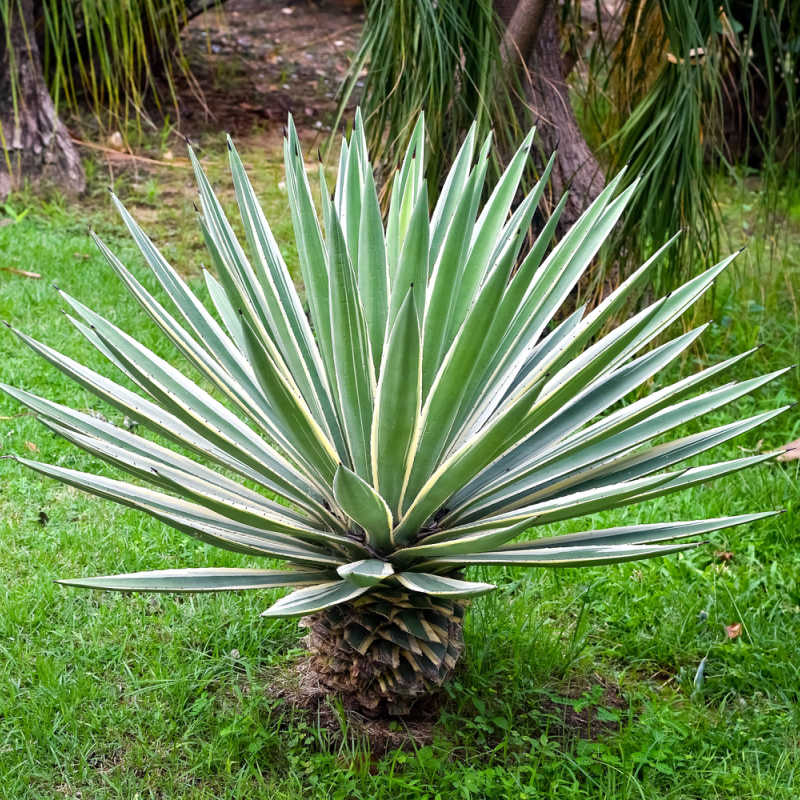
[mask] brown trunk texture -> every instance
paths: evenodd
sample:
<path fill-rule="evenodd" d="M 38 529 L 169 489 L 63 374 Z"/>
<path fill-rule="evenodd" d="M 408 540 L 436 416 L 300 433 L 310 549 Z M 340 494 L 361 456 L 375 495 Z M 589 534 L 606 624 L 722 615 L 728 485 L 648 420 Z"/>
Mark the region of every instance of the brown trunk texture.
<path fill-rule="evenodd" d="M 329 608 L 303 619 L 300 624 L 310 630 L 305 642 L 310 652 L 309 664 L 322 689 L 327 693 L 339 696 L 347 709 L 372 717 L 408 714 L 416 701 L 433 695 L 451 675 L 463 650 L 463 630 L 464 602 L 387 588 L 372 591 L 351 602 Z"/>
<path fill-rule="evenodd" d="M 517 57 L 523 59 L 522 75 L 527 101 L 537 122 L 537 136 L 542 155 L 545 159 L 557 148 L 558 153 L 551 176 L 551 184 L 556 200 L 569 188 L 569 197 L 559 223 L 560 232 L 567 230 L 603 188 L 604 174 L 581 132 L 571 105 L 565 65 L 563 60 L 554 0 L 544 0 L 544 3 L 527 3 L 536 13 L 532 13 L 528 22 L 534 29 L 532 37 L 523 29 L 516 31 L 515 38 L 525 49 L 518 49 Z M 523 6 L 510 0 L 497 0 L 495 6 L 501 19 L 507 23 L 514 19 L 514 12 Z M 514 24 L 519 27 L 518 17 Z"/>
<path fill-rule="evenodd" d="M 34 32 L 33 0 L 10 3 L 8 32 L 0 31 L 0 163 L 0 198 L 6 197 L 10 191 L 21 186 L 25 179 L 52 181 L 67 192 L 76 193 L 85 189 L 85 177 L 78 153 L 65 127 L 56 113 L 42 73 L 38 48 Z"/>

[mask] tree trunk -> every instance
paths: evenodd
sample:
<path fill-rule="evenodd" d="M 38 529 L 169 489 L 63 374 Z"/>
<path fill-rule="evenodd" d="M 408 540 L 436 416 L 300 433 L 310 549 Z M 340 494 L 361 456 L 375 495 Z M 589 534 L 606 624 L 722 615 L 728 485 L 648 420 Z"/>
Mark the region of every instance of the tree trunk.
<path fill-rule="evenodd" d="M 558 153 L 551 177 L 551 184 L 557 198 L 569 187 L 569 197 L 560 221 L 559 229 L 566 230 L 604 186 L 603 172 L 581 133 L 570 102 L 566 71 L 562 56 L 554 0 L 496 0 L 496 8 L 500 17 L 507 25 L 504 47 L 505 58 L 513 65 L 514 57 L 521 72 L 527 100 L 537 121 L 537 136 L 543 152 L 546 156 L 557 149 Z"/>
<path fill-rule="evenodd" d="M 76 193 L 85 189 L 85 177 L 77 151 L 65 127 L 56 113 L 43 76 L 34 30 L 33 0 L 13 0 L 8 5 L 8 32 L 0 31 L 0 154 L 0 199 L 5 198 L 12 189 L 19 188 L 26 179 L 52 181 L 67 192 Z"/>
<path fill-rule="evenodd" d="M 451 675 L 463 651 L 463 620 L 466 601 L 436 597 L 380 586 L 353 601 L 325 609 L 301 620 L 301 625 L 310 630 L 306 642 L 310 655 L 306 665 L 314 686 L 339 697 L 345 708 L 367 717 L 406 716 L 418 701 L 428 702 Z"/>

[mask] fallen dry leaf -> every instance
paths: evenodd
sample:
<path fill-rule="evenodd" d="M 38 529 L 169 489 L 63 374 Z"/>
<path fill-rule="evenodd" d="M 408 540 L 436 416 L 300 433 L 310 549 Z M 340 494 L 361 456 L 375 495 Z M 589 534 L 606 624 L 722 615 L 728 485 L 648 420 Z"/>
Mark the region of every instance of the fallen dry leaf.
<path fill-rule="evenodd" d="M 725 630 L 728 638 L 732 640 L 737 638 L 741 635 L 742 631 L 742 624 L 738 622 L 725 626 Z"/>
<path fill-rule="evenodd" d="M 784 462 L 795 460 L 800 460 L 800 438 L 785 445 L 783 454 L 779 455 L 777 460 Z"/>
<path fill-rule="evenodd" d="M 122 150 L 124 146 L 124 140 L 120 131 L 115 131 L 106 139 L 107 145 L 116 150 Z"/>
<path fill-rule="evenodd" d="M 19 269 L 11 267 L 0 267 L 2 270 L 18 275 L 25 277 L 36 279 L 40 279 L 41 275 L 35 272 L 24 270 Z"/>

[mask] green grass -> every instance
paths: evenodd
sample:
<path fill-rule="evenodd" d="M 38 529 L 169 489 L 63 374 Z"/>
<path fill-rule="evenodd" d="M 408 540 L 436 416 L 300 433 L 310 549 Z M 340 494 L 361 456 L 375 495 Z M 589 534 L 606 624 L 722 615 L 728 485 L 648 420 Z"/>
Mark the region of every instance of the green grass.
<path fill-rule="evenodd" d="M 53 584 L 60 577 L 164 567 L 245 564 L 248 559 L 206 547 L 141 515 L 35 476 L 9 460 L 0 462 L 0 776 L 3 798 L 425 798 L 796 798 L 800 786 L 800 536 L 797 531 L 800 485 L 797 464 L 769 464 L 709 486 L 589 520 L 594 524 L 707 517 L 784 507 L 788 512 L 756 525 L 715 533 L 707 546 L 667 559 L 579 571 L 475 570 L 498 583 L 500 590 L 475 602 L 467 616 L 467 654 L 445 701 L 433 744 L 372 759 L 363 741 L 333 736 L 271 695 L 268 682 L 298 654 L 300 631 L 294 621 L 260 619 L 272 597 L 254 593 L 173 598 L 82 592 Z M 166 355 L 157 334 L 117 284 L 85 235 L 88 223 L 97 228 L 149 288 L 154 288 L 99 191 L 78 208 L 18 195 L 12 202 L 18 222 L 0 227 L 0 266 L 41 272 L 39 281 L 0 270 L 0 318 L 99 368 L 102 358 L 87 349 L 61 312 L 50 282 L 56 283 Z M 756 240 L 699 315 L 714 318 L 703 344 L 666 378 L 763 342 L 736 377 L 752 376 L 797 361 L 800 229 L 788 218 L 774 260 Z M 156 238 L 190 276 L 202 262 L 185 173 L 174 170 L 148 181 L 123 178 L 117 186 L 127 203 L 155 219 Z M 118 423 L 120 417 L 22 348 L 10 333 L 0 330 L 0 379 L 77 407 L 96 409 Z M 99 467 L 92 459 L 53 437 L 5 396 L 0 397 L 0 455 L 20 453 L 78 468 Z M 290 228 L 276 162 L 245 148 L 281 242 L 288 244 Z M 797 369 L 752 397 L 714 415 L 710 425 L 800 399 Z M 773 449 L 800 435 L 800 420 L 793 409 L 763 429 L 717 452 L 720 458 L 751 449 Z M 759 232 L 758 219 L 751 219 L 751 193 L 733 185 L 723 212 L 733 247 Z M 740 622 L 742 635 L 729 640 L 724 626 Z M 705 657 L 704 681 L 695 686 L 695 674 Z M 734 553 L 727 563 L 714 555 L 722 550 Z M 220 176 L 222 158 L 216 158 L 211 172 Z M 585 519 L 559 528 L 583 529 Z M 574 724 L 561 724 L 566 710 Z"/>

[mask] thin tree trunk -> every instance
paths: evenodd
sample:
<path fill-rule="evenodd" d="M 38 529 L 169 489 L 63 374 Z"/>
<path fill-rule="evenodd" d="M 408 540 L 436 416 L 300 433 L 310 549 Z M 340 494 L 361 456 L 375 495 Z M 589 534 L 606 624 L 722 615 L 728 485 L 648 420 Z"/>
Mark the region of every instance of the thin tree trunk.
<path fill-rule="evenodd" d="M 8 5 L 8 30 L 0 30 L 0 146 L 0 198 L 6 197 L 10 191 L 20 186 L 26 180 L 54 182 L 66 192 L 77 193 L 85 189 L 85 177 L 78 153 L 65 127 L 57 115 L 43 76 L 34 30 L 33 0 L 12 0 Z"/>
<path fill-rule="evenodd" d="M 569 187 L 570 193 L 559 226 L 563 230 L 570 226 L 604 186 L 603 172 L 581 132 L 571 105 L 556 16 L 554 0 L 496 0 L 495 8 L 507 26 L 504 48 L 507 59 L 515 52 L 521 72 L 527 100 L 537 121 L 537 134 L 542 151 L 546 155 L 557 149 L 558 154 L 551 177 L 551 184 L 557 198 Z"/>

